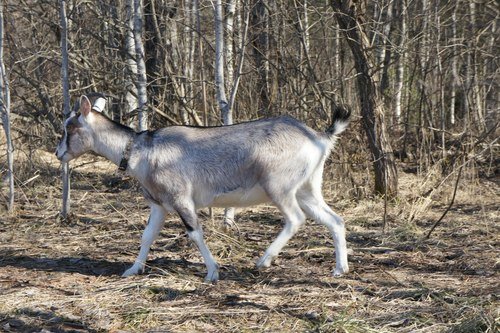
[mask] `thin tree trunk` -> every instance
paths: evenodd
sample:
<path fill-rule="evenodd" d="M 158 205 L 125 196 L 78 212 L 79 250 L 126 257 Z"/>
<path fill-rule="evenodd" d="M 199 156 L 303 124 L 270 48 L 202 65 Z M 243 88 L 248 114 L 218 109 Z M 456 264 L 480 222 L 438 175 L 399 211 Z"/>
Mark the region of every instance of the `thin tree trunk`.
<path fill-rule="evenodd" d="M 202 93 L 203 117 L 203 123 L 206 127 L 209 125 L 208 114 L 208 108 L 205 77 L 205 67 L 204 56 L 203 39 L 201 33 L 201 25 L 199 4 L 199 0 L 193 0 L 194 5 L 196 14 L 196 28 L 198 39 L 198 57 L 200 60 L 200 77 Z"/>
<path fill-rule="evenodd" d="M 69 65 L 68 64 L 68 31 L 67 26 L 66 5 L 67 1 L 63 0 L 60 0 L 60 12 L 61 34 L 61 46 L 62 62 L 61 73 L 63 96 L 63 106 L 64 120 L 68 117 L 70 113 L 69 79 L 68 74 Z M 61 215 L 63 219 L 67 219 L 70 212 L 70 188 L 69 167 L 68 163 L 62 163 L 62 170 L 63 190 L 62 195 L 63 197 Z"/>
<path fill-rule="evenodd" d="M 244 14 L 245 18 L 243 35 L 241 38 L 239 47 L 240 51 L 240 55 L 238 63 L 234 77 L 232 82 L 232 86 L 228 103 L 229 113 L 232 115 L 237 92 L 238 90 L 244 60 L 246 39 L 247 38 L 249 23 L 249 11 L 247 10 Z M 224 225 L 229 226 L 236 225 L 234 224 L 235 218 L 235 208 L 231 207 L 232 208 L 226 208 L 224 214 Z"/>
<path fill-rule="evenodd" d="M 401 34 L 398 47 L 399 49 L 399 54 L 396 72 L 396 80 L 395 99 L 394 108 L 395 122 L 398 129 L 401 122 L 402 100 L 403 91 L 404 83 L 404 75 L 406 56 L 406 28 L 407 6 L 407 1 L 405 0 L 400 4 L 402 5 L 400 18 L 401 20 L 401 29 L 400 34 Z"/>
<path fill-rule="evenodd" d="M 223 22 L 222 7 L 221 0 L 217 0 L 215 3 L 214 13 L 215 23 L 215 80 L 217 100 L 219 104 L 224 125 L 229 125 L 233 122 L 227 99 L 225 90 L 224 61 L 224 45 Z"/>
<path fill-rule="evenodd" d="M 228 102 L 230 111 L 232 114 L 236 97 L 242 72 L 245 55 L 245 47 L 247 39 L 249 24 L 249 18 L 250 14 L 249 10 L 244 11 L 243 15 L 245 18 L 242 36 L 239 42 L 240 42 L 239 46 L 240 54 L 237 66 L 234 75 L 232 84 L 232 88 L 230 93 L 230 97 Z"/>
<path fill-rule="evenodd" d="M 441 21 L 439 11 L 439 3 L 436 2 L 435 7 L 435 14 L 436 38 L 436 50 L 437 72 L 438 70 L 437 80 L 439 87 L 440 94 L 439 97 L 440 120 L 441 130 L 441 148 L 442 158 L 446 158 L 446 150 L 445 131 L 446 127 L 445 98 L 445 91 L 443 67 L 442 63 L 441 54 L 441 48 L 440 44 L 441 36 Z"/>
<path fill-rule="evenodd" d="M 457 0 L 452 15 L 452 41 L 453 47 L 452 70 L 452 77 L 450 97 L 450 122 L 453 126 L 455 124 L 456 112 L 455 108 L 456 100 L 456 91 L 457 87 L 460 83 L 460 80 L 458 72 L 458 66 L 457 41 L 457 12 L 459 8 L 460 4 L 460 0 Z"/>
<path fill-rule="evenodd" d="M 218 101 L 222 117 L 223 125 L 231 125 L 233 122 L 231 109 L 226 97 L 225 88 L 225 75 L 224 77 L 225 58 L 223 23 L 222 7 L 221 0 L 216 0 L 214 11 L 215 25 L 215 77 L 217 101 Z M 224 214 L 224 225 L 231 225 L 234 220 L 235 211 L 234 208 L 226 208 Z M 232 21 L 231 23 L 231 35 L 232 33 Z M 232 54 L 232 45 L 230 51 Z M 232 36 L 230 40 L 232 42 Z M 229 6 L 231 6 L 230 2 Z"/>
<path fill-rule="evenodd" d="M 8 79 L 6 73 L 3 56 L 4 44 L 4 25 L 3 6 L 3 2 L 0 2 L 0 109 L 1 117 L 6 138 L 7 154 L 7 175 L 9 187 L 8 211 L 12 213 L 14 206 L 14 183 L 13 160 L 13 156 L 14 150 L 11 135 L 10 112 L 10 92 Z"/>
<path fill-rule="evenodd" d="M 269 35 L 268 28 L 269 14 L 264 0 L 256 0 L 252 9 L 252 33 L 253 31 L 252 41 L 253 51 L 255 64 L 259 75 L 259 82 L 257 87 L 259 99 L 259 114 L 265 116 L 269 116 L 271 104 L 269 84 Z"/>
<path fill-rule="evenodd" d="M 135 56 L 137 67 L 137 79 L 136 84 L 138 95 L 138 131 L 146 131 L 148 127 L 147 114 L 147 81 L 145 61 L 144 52 L 144 48 L 142 39 L 143 21 L 143 5 L 142 0 L 134 0 L 133 21 L 133 31 L 135 50 Z"/>
<path fill-rule="evenodd" d="M 194 111 L 194 86 L 193 81 L 194 81 L 195 45 L 195 28 L 196 22 L 195 11 L 197 7 L 194 0 L 188 0 L 185 5 L 186 7 L 186 13 L 188 17 L 185 32 L 186 30 L 186 50 L 185 54 L 187 55 L 186 74 L 186 100 L 188 109 Z"/>
<path fill-rule="evenodd" d="M 392 30 L 394 0 L 389 0 L 385 10 L 385 15 L 382 15 L 383 20 L 382 25 L 382 33 L 378 65 L 380 66 L 381 80 L 379 89 L 382 95 L 384 94 L 386 90 L 389 86 L 389 68 L 391 56 L 391 43 L 389 43 Z"/>
<path fill-rule="evenodd" d="M 483 131 L 486 127 L 484 115 L 483 103 L 483 99 L 479 83 L 479 75 L 478 71 L 479 63 L 478 57 L 477 46 L 477 21 L 476 4 L 474 0 L 469 2 L 470 13 L 471 31 L 470 29 L 471 36 L 469 40 L 469 52 L 471 59 L 471 98 L 472 104 L 475 108 L 474 118 L 479 130 Z"/>
<path fill-rule="evenodd" d="M 331 5 L 336 13 L 335 15 L 340 27 L 345 35 L 349 46 L 354 57 L 355 67 L 357 71 L 357 84 L 360 101 L 363 127 L 367 136 L 369 147 L 374 159 L 373 163 L 375 179 L 375 192 L 381 194 L 385 194 L 391 197 L 397 195 L 398 180 L 396 166 L 391 146 L 388 140 L 386 132 L 383 107 L 376 87 L 370 72 L 370 61 L 368 53 L 369 45 L 369 41 L 360 24 L 355 7 L 349 0 L 332 0 Z"/>
<path fill-rule="evenodd" d="M 128 115 L 138 108 L 138 94 L 137 87 L 135 83 L 138 77 L 137 64 L 137 59 L 135 54 L 134 27 L 134 0 L 126 0 L 125 7 L 127 26 L 125 40 L 126 67 L 127 71 L 126 78 L 126 94 L 125 98 L 126 102 L 126 108 L 125 113 Z"/>
<path fill-rule="evenodd" d="M 146 37 L 144 43 L 145 52 L 148 56 L 145 60 L 146 71 L 147 77 L 147 81 L 152 83 L 148 86 L 149 108 L 151 110 L 161 107 L 165 99 L 163 95 L 164 90 L 163 90 L 166 84 L 161 65 L 165 56 L 164 48 L 163 47 L 159 21 L 161 17 L 157 15 L 156 2 L 155 0 L 144 0 L 144 34 Z"/>
<path fill-rule="evenodd" d="M 226 87 L 230 92 L 232 89 L 234 73 L 234 54 L 233 50 L 234 40 L 234 19 L 237 2 L 237 0 L 227 0 L 226 7 L 225 30 L 226 34 L 225 47 L 225 59 L 227 72 L 226 73 L 227 81 Z"/>

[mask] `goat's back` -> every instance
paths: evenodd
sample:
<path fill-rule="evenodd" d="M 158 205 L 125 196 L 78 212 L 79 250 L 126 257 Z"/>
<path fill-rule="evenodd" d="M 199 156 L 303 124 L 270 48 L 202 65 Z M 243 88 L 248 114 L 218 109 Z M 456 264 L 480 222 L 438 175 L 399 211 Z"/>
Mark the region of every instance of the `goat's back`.
<path fill-rule="evenodd" d="M 317 132 L 293 118 L 285 116 L 276 118 L 252 121 L 229 126 L 208 127 L 173 126 L 142 134 L 141 148 L 141 162 L 135 161 L 147 166 L 142 174 L 149 179 L 148 183 L 162 184 L 171 191 L 172 187 L 184 190 L 187 185 L 200 193 L 200 207 L 213 200 L 212 196 L 235 191 L 247 194 L 258 186 L 269 187 L 274 184 L 281 186 L 305 181 L 316 170 L 323 167 L 323 163 L 330 150 L 331 142 L 328 136 Z"/>

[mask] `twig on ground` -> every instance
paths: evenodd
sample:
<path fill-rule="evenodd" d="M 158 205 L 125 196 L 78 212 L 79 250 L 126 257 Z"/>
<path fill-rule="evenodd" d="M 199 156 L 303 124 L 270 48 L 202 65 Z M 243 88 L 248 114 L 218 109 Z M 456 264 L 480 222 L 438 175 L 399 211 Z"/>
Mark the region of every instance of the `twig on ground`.
<path fill-rule="evenodd" d="M 462 171 L 465 164 L 463 164 L 460 168 L 458 172 L 457 178 L 455 184 L 453 195 L 451 200 L 447 208 L 443 213 L 441 217 L 436 221 L 426 236 L 426 239 L 429 239 L 431 234 L 437 226 L 444 218 L 454 203 L 458 187 L 459 181 L 460 180 Z"/>

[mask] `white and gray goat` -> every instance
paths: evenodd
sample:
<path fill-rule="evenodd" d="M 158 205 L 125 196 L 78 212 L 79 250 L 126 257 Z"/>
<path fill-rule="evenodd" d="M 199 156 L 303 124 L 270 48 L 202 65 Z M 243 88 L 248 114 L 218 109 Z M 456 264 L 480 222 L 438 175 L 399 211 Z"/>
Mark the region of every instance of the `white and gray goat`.
<path fill-rule="evenodd" d="M 283 214 L 285 221 L 284 228 L 257 262 L 257 267 L 268 267 L 289 240 L 305 222 L 308 217 L 327 227 L 333 236 L 336 258 L 335 277 L 348 272 L 348 265 L 344 221 L 324 201 L 321 188 L 324 164 L 338 136 L 349 123 L 350 112 L 338 107 L 333 113 L 333 122 L 326 132 L 320 133 L 288 116 L 252 121 L 229 126 L 211 127 L 172 126 L 152 131 L 137 132 L 111 120 L 101 113 L 106 101 L 101 95 L 81 96 L 78 112 L 73 112 L 64 125 L 64 135 L 57 148 L 56 155 L 61 162 L 68 162 L 87 152 L 92 151 L 107 158 L 139 181 L 151 208 L 148 224 L 143 234 L 139 254 L 134 264 L 124 272 L 123 277 L 143 272 L 150 247 L 159 234 L 164 223 L 167 212 L 177 212 L 186 228 L 189 237 L 198 246 L 208 271 L 206 281 L 217 281 L 219 277 L 218 266 L 203 238 L 203 232 L 197 216 L 197 209 L 205 207 L 244 207 L 269 202 L 273 203 Z"/>

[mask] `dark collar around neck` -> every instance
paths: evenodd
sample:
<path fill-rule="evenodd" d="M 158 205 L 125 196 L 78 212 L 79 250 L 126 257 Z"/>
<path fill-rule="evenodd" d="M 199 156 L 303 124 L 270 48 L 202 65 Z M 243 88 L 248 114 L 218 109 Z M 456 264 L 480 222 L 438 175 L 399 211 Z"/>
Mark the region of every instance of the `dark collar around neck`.
<path fill-rule="evenodd" d="M 131 150 L 134 139 L 135 138 L 130 138 L 122 154 L 122 157 L 120 161 L 118 169 L 121 171 L 126 171 L 130 157 Z"/>

